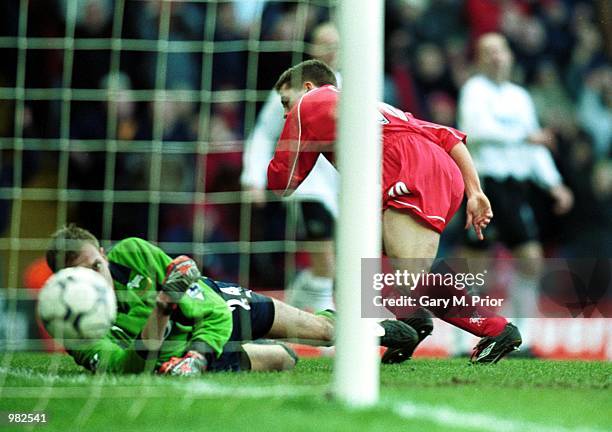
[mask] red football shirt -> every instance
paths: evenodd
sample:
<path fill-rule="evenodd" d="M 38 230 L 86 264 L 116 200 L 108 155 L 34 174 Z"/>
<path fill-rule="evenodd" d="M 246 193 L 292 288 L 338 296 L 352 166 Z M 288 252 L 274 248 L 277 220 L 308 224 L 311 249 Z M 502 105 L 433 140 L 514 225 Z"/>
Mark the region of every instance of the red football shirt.
<path fill-rule="evenodd" d="M 392 207 L 406 209 L 436 231 L 442 231 L 460 204 L 463 196 L 463 182 L 458 168 L 448 153 L 459 142 L 465 142 L 466 135 L 456 129 L 420 120 L 387 104 L 379 103 L 377 120 L 382 124 L 383 150 L 383 208 Z M 289 112 L 273 158 L 268 167 L 268 188 L 284 196 L 290 195 L 309 174 L 321 153 L 334 164 L 334 146 L 336 138 L 336 110 L 340 92 L 330 84 L 307 92 Z"/>

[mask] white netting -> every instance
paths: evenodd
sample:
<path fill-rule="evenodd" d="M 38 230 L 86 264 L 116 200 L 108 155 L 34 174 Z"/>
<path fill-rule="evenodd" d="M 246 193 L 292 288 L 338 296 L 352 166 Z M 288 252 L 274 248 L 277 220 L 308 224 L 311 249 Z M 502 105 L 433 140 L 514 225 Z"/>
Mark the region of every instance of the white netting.
<path fill-rule="evenodd" d="M 286 1 L 174 1 L 90 0 L 45 2 L 24 0 L 4 6 L 9 24 L 0 37 L 0 50 L 7 64 L 0 73 L 0 144 L 3 181 L 0 185 L 0 271 L 9 310 L 16 311 L 18 302 L 32 297 L 25 288 L 39 286 L 44 274 L 41 261 L 51 232 L 72 221 L 92 231 L 106 248 L 127 236 L 139 236 L 156 243 L 171 255 L 183 253 L 196 257 L 210 276 L 261 289 L 282 289 L 294 275 L 297 251 L 317 251 L 319 243 L 300 241 L 296 211 L 277 202 L 262 209 L 240 185 L 243 142 L 253 128 L 259 108 L 281 71 L 308 56 L 313 27 L 333 17 L 334 0 Z"/>

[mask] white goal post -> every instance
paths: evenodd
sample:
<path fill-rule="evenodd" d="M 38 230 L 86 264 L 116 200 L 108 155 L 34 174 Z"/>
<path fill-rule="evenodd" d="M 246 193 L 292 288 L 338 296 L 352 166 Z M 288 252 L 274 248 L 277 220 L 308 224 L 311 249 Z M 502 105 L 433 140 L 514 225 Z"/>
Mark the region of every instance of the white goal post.
<path fill-rule="evenodd" d="M 338 253 L 336 283 L 337 325 L 333 391 L 336 398 L 352 406 L 368 406 L 377 402 L 379 391 L 379 371 L 378 338 L 375 333 L 375 323 L 370 319 L 361 318 L 361 258 L 380 258 L 381 244 L 381 150 L 380 127 L 375 120 L 376 104 L 381 98 L 383 67 L 383 0 L 339 0 L 339 27 L 341 36 L 340 67 L 343 76 L 339 115 L 338 148 L 338 165 L 341 177 L 340 213 L 337 228 L 337 247 Z"/>

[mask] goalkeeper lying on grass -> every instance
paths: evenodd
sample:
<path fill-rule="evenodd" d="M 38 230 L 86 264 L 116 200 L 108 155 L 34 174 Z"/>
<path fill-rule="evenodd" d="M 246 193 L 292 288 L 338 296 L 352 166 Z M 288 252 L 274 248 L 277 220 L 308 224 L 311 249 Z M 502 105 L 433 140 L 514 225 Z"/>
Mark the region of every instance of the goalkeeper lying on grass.
<path fill-rule="evenodd" d="M 154 372 L 176 375 L 193 375 L 208 371 L 271 370 L 292 369 L 298 359 L 291 349 L 283 344 L 269 339 L 295 339 L 321 345 L 330 345 L 333 338 L 333 317 L 330 312 L 315 315 L 299 310 L 284 303 L 232 284 L 217 281 L 201 276 L 195 261 L 183 255 L 173 260 L 159 248 L 142 239 L 130 238 L 120 241 L 106 255 L 95 237 L 88 231 L 72 224 L 56 232 L 47 253 L 48 266 L 55 272 L 65 267 L 80 266 L 89 268 L 101 274 L 114 287 L 118 304 L 117 319 L 107 336 L 80 349 L 67 351 L 77 363 L 94 372 L 127 373 Z M 395 348 L 418 343 L 418 337 L 415 331 L 405 323 L 387 320 L 380 323 L 386 333 L 381 339 L 381 345 Z"/>

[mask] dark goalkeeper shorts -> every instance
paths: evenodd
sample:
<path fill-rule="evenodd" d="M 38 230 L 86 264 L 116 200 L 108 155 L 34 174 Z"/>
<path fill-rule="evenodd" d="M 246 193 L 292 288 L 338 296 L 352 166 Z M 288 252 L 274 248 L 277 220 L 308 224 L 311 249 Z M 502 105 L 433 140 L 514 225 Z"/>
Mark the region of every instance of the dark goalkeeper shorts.
<path fill-rule="evenodd" d="M 271 298 L 265 296 L 231 283 L 215 281 L 207 278 L 204 282 L 215 290 L 226 302 L 228 306 L 232 311 L 233 329 L 229 340 L 220 357 L 209 366 L 209 371 L 237 371 L 249 369 L 249 362 L 242 348 L 242 343 L 263 338 L 267 335 L 272 326 L 275 315 L 274 303 Z"/>
<path fill-rule="evenodd" d="M 491 223 L 484 232 L 485 240 L 479 241 L 472 229 L 468 230 L 467 246 L 478 248 L 486 248 L 494 242 L 500 242 L 507 247 L 512 249 L 530 241 L 537 241 L 539 237 L 536 219 L 531 205 L 529 201 L 531 189 L 534 185 L 526 181 L 520 181 L 510 178 L 501 181 L 487 177 L 483 177 L 483 189 L 490 201 L 494 215 Z"/>

